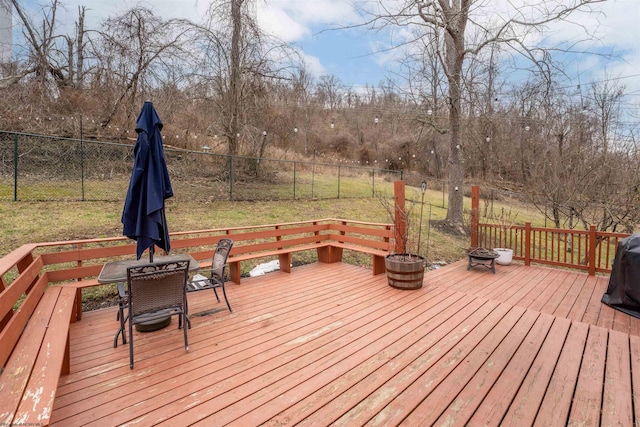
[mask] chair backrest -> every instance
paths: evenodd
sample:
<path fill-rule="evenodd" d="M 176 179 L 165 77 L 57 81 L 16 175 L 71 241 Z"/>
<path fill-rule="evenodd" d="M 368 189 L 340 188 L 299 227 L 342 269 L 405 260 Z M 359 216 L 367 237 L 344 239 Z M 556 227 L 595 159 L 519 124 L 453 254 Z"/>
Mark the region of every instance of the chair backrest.
<path fill-rule="evenodd" d="M 230 252 L 233 245 L 233 240 L 226 238 L 224 238 L 219 240 L 213 255 L 212 264 L 212 275 L 224 281 L 224 269 Z"/>
<path fill-rule="evenodd" d="M 135 316 L 156 311 L 165 308 L 182 306 L 186 290 L 188 275 L 189 261 L 178 261 L 155 263 L 127 268 L 129 306 L 132 311 L 130 315 Z"/>

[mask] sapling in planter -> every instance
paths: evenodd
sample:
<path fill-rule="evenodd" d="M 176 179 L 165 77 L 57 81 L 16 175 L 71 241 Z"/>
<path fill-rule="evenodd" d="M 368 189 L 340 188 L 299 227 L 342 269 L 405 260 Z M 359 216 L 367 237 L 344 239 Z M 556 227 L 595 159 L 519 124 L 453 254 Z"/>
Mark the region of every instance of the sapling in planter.
<path fill-rule="evenodd" d="M 389 285 L 395 288 L 402 289 L 417 289 L 422 287 L 424 274 L 425 258 L 417 253 L 419 248 L 415 247 L 414 242 L 409 231 L 412 225 L 412 219 L 411 212 L 416 203 L 412 202 L 407 209 L 404 202 L 404 181 L 395 181 L 394 186 L 395 199 L 392 207 L 389 202 L 383 195 L 377 194 L 378 199 L 388 212 L 394 225 L 395 243 L 395 250 L 385 257 L 385 266 Z"/>

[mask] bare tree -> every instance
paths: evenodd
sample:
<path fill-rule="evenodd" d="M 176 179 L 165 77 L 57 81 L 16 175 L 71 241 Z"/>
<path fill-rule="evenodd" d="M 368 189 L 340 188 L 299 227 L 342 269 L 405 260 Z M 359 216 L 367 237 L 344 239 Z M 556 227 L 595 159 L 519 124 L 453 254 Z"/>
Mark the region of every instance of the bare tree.
<path fill-rule="evenodd" d="M 600 231 L 615 231 L 632 232 L 640 217 L 638 206 L 640 199 L 640 179 L 634 171 L 638 160 L 638 154 L 632 139 L 624 138 L 612 129 L 620 129 L 620 118 L 617 114 L 624 94 L 623 89 L 609 82 L 592 85 L 585 97 L 580 90 L 571 88 L 567 90 L 552 86 L 553 90 L 543 95 L 534 90 L 522 95 L 523 116 L 533 116 L 534 104 L 542 107 L 537 117 L 528 117 L 527 123 L 532 123 L 528 137 L 533 142 L 532 149 L 529 188 L 532 202 L 558 227 L 581 228 L 588 229 L 589 225 L 595 225 Z"/>
<path fill-rule="evenodd" d="M 36 25 L 32 20 L 28 12 L 24 10 L 22 4 L 16 0 L 10 0 L 22 25 L 24 37 L 28 45 L 29 57 L 28 66 L 20 76 L 23 77 L 35 72 L 41 84 L 45 85 L 50 78 L 58 85 L 65 84 L 66 79 L 65 75 L 60 67 L 56 65 L 53 59 L 53 52 L 56 48 L 55 42 L 57 36 L 55 32 L 57 23 L 56 18 L 59 4 L 58 0 L 52 0 L 49 6 L 43 7 L 42 12 L 42 21 L 40 25 Z M 13 83 L 20 80 L 12 79 Z"/>
<path fill-rule="evenodd" d="M 160 66 L 172 56 L 181 52 L 181 44 L 185 40 L 184 36 L 187 30 L 178 25 L 178 21 L 173 20 L 165 21 L 158 17 L 149 9 L 142 7 L 136 7 L 120 15 L 109 19 L 103 24 L 101 44 L 94 54 L 100 59 L 103 68 L 102 76 L 112 82 L 112 88 L 116 95 L 102 122 L 103 127 L 107 126 L 113 119 L 125 100 L 125 114 L 128 119 L 135 113 L 135 106 L 144 85 L 154 78 L 154 72 L 161 73 L 160 69 L 154 68 Z"/>
<path fill-rule="evenodd" d="M 442 170 L 443 162 L 442 158 L 445 150 L 440 140 L 448 133 L 448 128 L 442 124 L 441 119 L 446 120 L 446 105 L 442 100 L 446 97 L 442 92 L 445 86 L 443 74 L 440 63 L 437 58 L 434 45 L 426 39 L 417 37 L 416 44 L 420 44 L 420 49 L 409 48 L 401 62 L 404 73 L 397 75 L 399 90 L 404 90 L 407 96 L 416 107 L 419 126 L 417 140 L 425 140 L 422 144 L 423 153 L 418 153 L 418 158 L 423 160 L 425 164 L 424 168 L 427 173 L 432 171 L 436 177 L 441 178 L 443 174 Z"/>
<path fill-rule="evenodd" d="M 294 77 L 293 82 L 293 89 L 296 101 L 295 104 L 296 113 L 294 117 L 294 126 L 298 131 L 295 133 L 301 133 L 303 129 L 300 128 L 300 124 L 297 124 L 300 119 L 304 127 L 304 144 L 303 151 L 306 156 L 311 145 L 312 134 L 311 129 L 311 120 L 313 115 L 312 94 L 313 79 L 308 70 L 302 66 Z M 299 113 L 297 112 L 303 110 Z"/>
<path fill-rule="evenodd" d="M 232 136 L 229 140 L 229 154 L 233 155 L 237 155 L 238 151 L 238 145 L 237 134 L 233 134 L 239 130 L 238 120 L 240 112 L 241 104 L 242 83 L 241 76 L 242 71 L 241 52 L 242 39 L 245 35 L 243 29 L 244 21 L 242 11 L 243 5 L 249 5 L 251 1 L 243 0 L 231 0 L 230 4 L 231 32 L 231 48 L 229 76 L 229 89 L 227 93 L 228 102 L 226 104 L 229 111 L 228 116 L 228 134 Z"/>
<path fill-rule="evenodd" d="M 319 81 L 316 87 L 316 102 L 323 108 L 328 108 L 331 113 L 332 113 L 340 107 L 342 106 L 343 91 L 342 90 L 342 84 L 339 78 L 334 75 L 326 75 L 320 77 Z"/>
<path fill-rule="evenodd" d="M 192 51 L 194 58 L 193 77 L 208 84 L 211 89 L 205 96 L 216 105 L 217 115 L 210 126 L 219 130 L 226 139 L 228 147 L 228 154 L 235 155 L 239 154 L 241 136 L 243 132 L 255 132 L 245 138 L 256 140 L 261 137 L 261 133 L 265 126 L 259 122 L 267 117 L 261 113 L 265 107 L 264 101 L 268 96 L 267 86 L 269 81 L 292 78 L 297 60 L 293 51 L 283 43 L 264 34 L 257 24 L 255 13 L 255 0 L 217 0 L 211 3 L 206 22 L 202 25 L 192 25 L 197 34 L 194 39 L 195 47 Z"/>
<path fill-rule="evenodd" d="M 27 45 L 28 56 L 26 60 L 22 61 L 19 73 L 4 80 L 0 86 L 7 87 L 17 83 L 23 78 L 31 74 L 35 74 L 39 83 L 52 89 L 57 93 L 59 89 L 66 87 L 80 87 L 83 76 L 85 39 L 86 33 L 84 23 L 86 7 L 78 7 L 78 21 L 75 28 L 75 36 L 64 34 L 59 34 L 57 19 L 58 10 L 63 4 L 57 0 L 51 0 L 50 4 L 42 7 L 41 24 L 36 24 L 32 15 L 16 0 L 10 0 L 16 11 Z"/>
<path fill-rule="evenodd" d="M 620 106 L 622 98 L 624 94 L 624 87 L 620 86 L 616 81 L 610 82 L 605 80 L 605 82 L 600 84 L 594 82 L 591 86 L 591 96 L 598 118 L 601 143 L 604 157 L 609 153 L 610 138 L 616 134 L 615 129 L 616 124 L 620 116 Z"/>
<path fill-rule="evenodd" d="M 75 86 L 79 89 L 83 89 L 84 77 L 85 51 L 86 45 L 85 36 L 86 32 L 85 25 L 86 6 L 78 6 L 78 20 L 75 25 L 76 29 L 76 42 L 77 56 L 75 78 Z M 70 52 L 70 56 L 72 56 L 72 52 Z"/>
<path fill-rule="evenodd" d="M 604 0 L 575 0 L 569 3 L 558 0 L 539 1 L 535 4 L 529 4 L 529 10 L 535 10 L 539 13 L 533 18 L 525 16 L 523 9 L 518 9 L 512 5 L 511 16 L 496 22 L 482 22 L 485 6 L 483 2 L 472 0 L 405 0 L 400 2 L 400 7 L 389 9 L 385 1 L 380 1 L 381 12 L 376 13 L 370 23 L 373 27 L 392 25 L 419 28 L 420 36 L 435 44 L 437 56 L 441 64 L 447 80 L 449 118 L 449 185 L 448 208 L 446 220 L 451 227 L 463 233 L 463 192 L 461 191 L 465 175 L 461 145 L 461 110 L 463 73 L 465 62 L 469 57 L 480 54 L 485 48 L 497 44 L 509 46 L 521 55 L 537 64 L 542 63 L 545 56 L 542 49 L 525 44 L 525 34 L 542 30 L 544 26 L 553 22 L 564 20 L 575 10 L 588 10 L 589 6 Z M 470 37 L 470 33 L 476 36 Z"/>

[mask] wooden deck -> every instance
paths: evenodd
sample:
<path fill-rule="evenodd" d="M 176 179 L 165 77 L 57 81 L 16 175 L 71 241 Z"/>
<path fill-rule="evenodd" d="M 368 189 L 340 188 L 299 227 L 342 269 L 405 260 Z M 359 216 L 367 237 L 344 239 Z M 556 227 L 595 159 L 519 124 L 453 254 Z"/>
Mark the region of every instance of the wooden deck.
<path fill-rule="evenodd" d="M 498 266 L 496 275 L 482 268 L 467 270 L 465 260 L 426 274 L 423 290 L 401 291 L 388 287 L 384 275 L 372 276 L 370 270 L 346 264 L 312 264 L 294 268 L 290 274 L 278 272 L 247 279 L 240 285 L 227 286 L 233 314 L 210 295 L 202 292 L 188 295 L 191 314 L 208 310 L 209 314 L 193 316 L 189 333 L 190 351 L 186 354 L 176 320 L 162 331 L 135 334 L 135 370 L 129 370 L 128 345 L 111 346 L 117 325 L 115 308 L 85 313 L 81 321 L 71 325 L 71 373 L 61 378 L 52 419 L 54 425 L 224 425 L 434 425 L 633 425 L 640 416 L 640 321 L 599 303 L 609 279 L 569 271 L 520 265 Z"/>

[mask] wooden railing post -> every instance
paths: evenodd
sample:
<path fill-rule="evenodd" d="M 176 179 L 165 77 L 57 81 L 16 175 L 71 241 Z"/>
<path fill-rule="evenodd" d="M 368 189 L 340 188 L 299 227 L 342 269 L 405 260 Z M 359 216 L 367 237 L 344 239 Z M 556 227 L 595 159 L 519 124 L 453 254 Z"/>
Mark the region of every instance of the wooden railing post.
<path fill-rule="evenodd" d="M 472 193 L 471 203 L 472 201 L 471 214 L 471 247 L 474 248 L 479 246 L 479 213 L 480 191 L 479 186 L 475 185 L 471 187 Z"/>
<path fill-rule="evenodd" d="M 590 225 L 589 230 L 589 265 L 588 267 L 589 275 L 595 276 L 596 270 L 596 248 L 597 244 L 596 227 L 595 225 Z"/>
<path fill-rule="evenodd" d="M 315 237 L 316 236 L 320 235 L 320 231 L 316 229 L 314 232 Z M 318 221 L 313 221 L 313 225 L 314 227 L 318 225 Z M 317 240 L 316 243 L 320 243 L 320 240 Z"/>
<path fill-rule="evenodd" d="M 279 235 L 276 236 L 276 241 L 281 241 L 282 239 L 283 238 Z M 276 225 L 275 228 L 277 230 L 279 230 L 281 228 L 280 225 Z M 283 249 L 283 247 L 279 247 L 276 249 Z"/>
<path fill-rule="evenodd" d="M 525 224 L 524 237 L 525 248 L 524 259 L 524 264 L 528 267 L 531 263 L 531 222 L 526 222 Z"/>
<path fill-rule="evenodd" d="M 348 221 L 342 221 L 341 224 L 345 227 L 346 227 L 348 223 L 346 222 Z M 340 233 L 340 235 L 346 235 L 346 231 L 345 230 L 341 230 Z M 339 243 L 344 243 L 343 241 L 339 241 Z"/>
<path fill-rule="evenodd" d="M 395 234 L 395 253 L 404 253 L 405 249 L 404 244 L 406 236 L 406 221 L 405 198 L 405 184 L 402 180 L 394 181 L 394 212 Z"/>
<path fill-rule="evenodd" d="M 77 247 L 78 252 L 82 251 L 83 247 L 83 244 L 78 242 Z M 77 267 L 82 267 L 83 263 L 81 259 L 79 259 L 76 264 L 77 264 Z M 80 281 L 84 280 L 83 279 L 82 277 L 79 277 L 75 280 Z"/>

